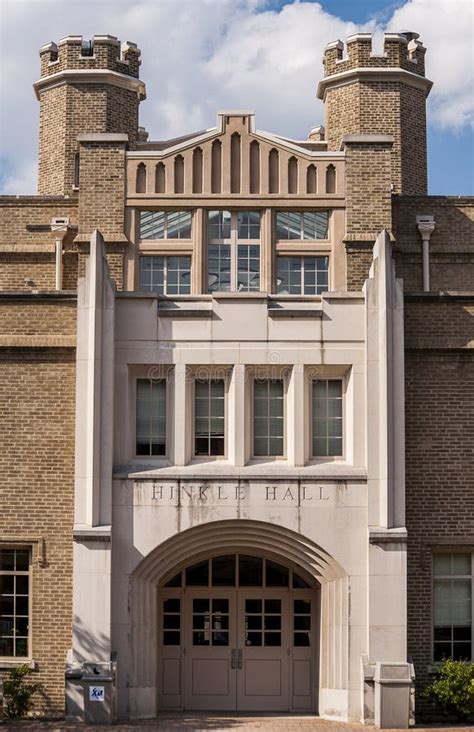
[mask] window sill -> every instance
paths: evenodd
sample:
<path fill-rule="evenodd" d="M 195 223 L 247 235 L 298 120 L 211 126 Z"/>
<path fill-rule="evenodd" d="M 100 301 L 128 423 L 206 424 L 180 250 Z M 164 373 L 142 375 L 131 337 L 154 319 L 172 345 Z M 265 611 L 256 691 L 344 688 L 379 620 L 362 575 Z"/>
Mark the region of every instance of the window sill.
<path fill-rule="evenodd" d="M 24 665 L 27 665 L 30 670 L 34 670 L 36 667 L 36 662 L 32 659 L 25 658 L 23 659 L 15 659 L 0 659 L 0 670 L 12 670 Z"/>

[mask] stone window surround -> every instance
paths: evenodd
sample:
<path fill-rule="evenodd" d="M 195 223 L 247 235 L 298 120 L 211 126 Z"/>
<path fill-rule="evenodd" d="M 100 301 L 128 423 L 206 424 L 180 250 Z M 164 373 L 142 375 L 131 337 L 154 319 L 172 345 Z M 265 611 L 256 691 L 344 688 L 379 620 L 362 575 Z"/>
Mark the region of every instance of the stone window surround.
<path fill-rule="evenodd" d="M 261 215 L 260 258 L 260 291 L 277 295 L 276 278 L 276 257 L 280 255 L 309 256 L 329 256 L 329 291 L 344 289 L 345 275 L 345 257 L 344 248 L 339 245 L 344 235 L 345 227 L 345 215 L 343 209 L 317 206 L 292 206 L 292 210 L 312 210 L 319 208 L 329 211 L 328 240 L 298 240 L 278 241 L 276 237 L 276 213 L 286 208 L 277 203 L 270 208 L 259 206 L 250 206 L 234 202 L 230 205 L 215 201 L 211 210 L 220 209 L 233 211 L 246 210 L 259 210 Z M 139 240 L 139 208 L 126 208 L 126 230 L 132 245 L 126 255 L 125 264 L 124 288 L 129 291 L 139 291 L 139 255 L 191 255 L 191 295 L 207 294 L 207 218 L 206 213 L 209 207 L 193 207 L 192 212 L 192 223 L 191 240 Z M 149 205 L 142 210 L 184 210 L 183 206 Z"/>
<path fill-rule="evenodd" d="M 256 365 L 205 365 L 165 364 L 153 366 L 128 366 L 130 406 L 123 428 L 126 434 L 127 455 L 116 456 L 116 462 L 123 464 L 128 461 L 160 467 L 195 465 L 212 462 L 235 466 L 279 463 L 283 466 L 311 466 L 329 464 L 353 464 L 353 404 L 352 369 L 344 365 L 329 366 L 272 365 L 268 364 Z M 253 378 L 273 378 L 284 379 L 284 452 L 282 456 L 266 457 L 253 455 Z M 225 381 L 225 447 L 223 456 L 194 456 L 194 382 L 195 378 L 219 378 Z M 312 453 L 312 383 L 316 378 L 329 379 L 341 379 L 343 400 L 343 447 L 342 456 L 314 457 Z M 166 454 L 162 456 L 136 455 L 136 382 L 138 378 L 166 379 Z M 237 393 L 243 393 L 244 426 L 236 424 Z M 301 409 L 303 404 L 303 435 L 295 437 L 293 428 Z M 295 446 L 297 441 L 301 441 L 301 446 Z"/>

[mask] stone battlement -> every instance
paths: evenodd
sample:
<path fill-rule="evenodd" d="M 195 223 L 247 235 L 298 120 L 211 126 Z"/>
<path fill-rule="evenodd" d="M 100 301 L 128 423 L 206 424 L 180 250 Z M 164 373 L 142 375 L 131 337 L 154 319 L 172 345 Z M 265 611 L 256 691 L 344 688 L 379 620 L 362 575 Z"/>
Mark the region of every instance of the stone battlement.
<path fill-rule="evenodd" d="M 424 57 L 426 49 L 418 39 L 419 34 L 406 31 L 401 33 L 384 33 L 384 40 L 383 53 L 376 53 L 373 49 L 373 35 L 369 33 L 357 33 L 347 37 L 345 46 L 341 39 L 328 44 L 325 49 L 323 61 L 326 77 L 357 68 L 392 68 L 403 69 L 424 77 L 425 71 Z"/>
<path fill-rule="evenodd" d="M 58 43 L 50 42 L 42 46 L 40 50 L 41 68 L 41 78 L 47 77 L 64 70 L 76 69 L 81 70 L 107 69 L 133 77 L 138 78 L 141 52 L 135 43 L 128 41 L 121 43 L 115 36 L 107 35 L 96 35 L 90 40 L 85 40 L 79 35 L 72 35 L 62 38 Z"/>

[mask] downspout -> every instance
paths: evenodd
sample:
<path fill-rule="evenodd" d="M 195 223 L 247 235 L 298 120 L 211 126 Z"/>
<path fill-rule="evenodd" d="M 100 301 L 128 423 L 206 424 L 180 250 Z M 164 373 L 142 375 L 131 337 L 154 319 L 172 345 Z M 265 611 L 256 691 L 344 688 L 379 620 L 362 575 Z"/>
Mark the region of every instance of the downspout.
<path fill-rule="evenodd" d="M 430 270 L 429 249 L 430 237 L 435 228 L 435 224 L 434 217 L 430 215 L 421 215 L 416 217 L 417 226 L 422 238 L 422 268 L 423 292 L 430 292 Z"/>
<path fill-rule="evenodd" d="M 55 241 L 55 290 L 62 290 L 62 238 L 57 237 Z"/>

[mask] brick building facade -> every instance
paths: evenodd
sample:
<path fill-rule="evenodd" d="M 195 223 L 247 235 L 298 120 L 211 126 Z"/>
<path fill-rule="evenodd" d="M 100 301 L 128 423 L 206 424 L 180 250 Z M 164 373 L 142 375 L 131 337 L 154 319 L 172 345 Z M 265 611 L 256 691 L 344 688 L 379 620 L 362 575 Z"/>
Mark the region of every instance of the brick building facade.
<path fill-rule="evenodd" d="M 325 125 L 300 142 L 257 130 L 252 111 L 222 111 L 215 128 L 156 143 L 138 125 L 138 105 L 145 97 L 138 46 L 107 36 L 70 36 L 40 48 L 41 76 L 35 87 L 40 109 L 38 196 L 0 196 L 0 356 L 2 473 L 0 527 L 0 673 L 28 661 L 43 689 L 39 705 L 43 713 L 84 718 L 151 717 L 163 708 L 315 712 L 327 718 L 403 725 L 413 718 L 413 682 L 424 684 L 438 661 L 446 655 L 473 660 L 474 514 L 472 427 L 474 383 L 474 199 L 427 195 L 425 102 L 432 83 L 425 78 L 424 49 L 416 33 L 386 34 L 383 55 L 373 54 L 370 33 L 328 44 L 318 95 L 325 103 Z M 102 704 L 90 704 L 92 668 L 106 697 Z M 397 694 L 398 719 L 385 695 Z"/>

